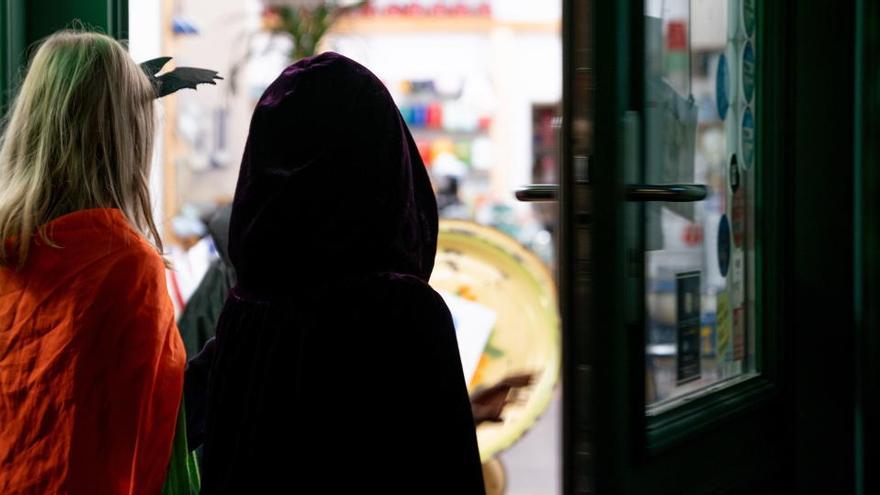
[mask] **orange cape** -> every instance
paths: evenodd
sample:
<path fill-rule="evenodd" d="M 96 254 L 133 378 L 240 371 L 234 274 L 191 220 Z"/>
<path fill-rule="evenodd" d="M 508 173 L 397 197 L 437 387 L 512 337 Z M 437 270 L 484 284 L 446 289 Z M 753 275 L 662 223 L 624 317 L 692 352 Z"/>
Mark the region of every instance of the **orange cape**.
<path fill-rule="evenodd" d="M 134 232 L 120 211 L 112 209 L 95 209 L 68 214 L 48 223 L 49 240 L 60 247 L 50 247 L 36 238 L 24 269 L 16 271 L 0 267 L 0 493 L 7 495 L 30 494 L 158 494 L 165 480 L 182 392 L 185 352 L 174 321 L 172 304 L 166 290 L 163 262 L 153 247 Z"/>

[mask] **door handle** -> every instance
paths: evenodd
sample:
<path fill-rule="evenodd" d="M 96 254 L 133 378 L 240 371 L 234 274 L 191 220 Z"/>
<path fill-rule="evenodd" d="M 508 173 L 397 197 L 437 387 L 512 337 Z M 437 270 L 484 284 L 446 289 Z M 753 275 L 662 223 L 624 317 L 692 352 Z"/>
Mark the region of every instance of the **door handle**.
<path fill-rule="evenodd" d="M 704 200 L 708 194 L 708 189 L 705 185 L 691 184 L 671 184 L 663 185 L 641 184 L 631 184 L 626 186 L 626 200 L 633 202 L 695 202 Z"/>
<path fill-rule="evenodd" d="M 520 188 L 516 190 L 515 195 L 518 200 L 524 202 L 552 202 L 558 200 L 558 185 L 554 184 L 532 184 Z"/>
<path fill-rule="evenodd" d="M 631 184 L 626 186 L 626 200 L 633 202 L 695 202 L 704 200 L 708 194 L 708 189 L 705 185 L 693 184 L 667 184 L 663 185 L 643 184 Z M 515 193 L 517 200 L 525 202 L 550 202 L 558 200 L 558 184 L 531 184 L 518 189 Z"/>

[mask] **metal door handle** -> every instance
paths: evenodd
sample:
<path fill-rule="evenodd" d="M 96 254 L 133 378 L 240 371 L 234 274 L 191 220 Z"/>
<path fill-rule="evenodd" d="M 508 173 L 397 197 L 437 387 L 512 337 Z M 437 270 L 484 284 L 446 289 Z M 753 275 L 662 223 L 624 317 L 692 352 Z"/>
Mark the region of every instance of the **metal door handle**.
<path fill-rule="evenodd" d="M 663 185 L 641 184 L 631 184 L 626 186 L 626 200 L 634 202 L 695 202 L 704 200 L 708 194 L 708 189 L 705 185 L 693 184 L 669 184 Z M 518 189 L 515 194 L 517 199 L 524 202 L 550 202 L 558 200 L 558 184 L 531 184 Z"/>
<path fill-rule="evenodd" d="M 524 202 L 550 202 L 557 201 L 558 197 L 558 185 L 554 184 L 533 184 L 522 187 L 516 190 L 515 194 L 517 199 Z"/>
<path fill-rule="evenodd" d="M 647 201 L 656 202 L 695 202 L 704 200 L 707 196 L 708 192 L 708 188 L 704 185 L 692 184 L 671 184 L 663 185 L 641 184 L 632 184 L 626 186 L 626 200 L 634 202 L 643 202 Z"/>

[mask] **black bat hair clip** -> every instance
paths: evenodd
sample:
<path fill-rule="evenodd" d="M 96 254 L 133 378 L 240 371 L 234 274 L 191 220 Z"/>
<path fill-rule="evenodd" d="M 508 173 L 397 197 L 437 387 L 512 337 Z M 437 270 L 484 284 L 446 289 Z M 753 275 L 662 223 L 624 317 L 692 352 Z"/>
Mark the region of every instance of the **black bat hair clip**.
<path fill-rule="evenodd" d="M 184 88 L 196 89 L 198 84 L 216 84 L 215 80 L 222 80 L 217 71 L 188 67 L 179 67 L 173 70 L 157 76 L 158 73 L 173 57 L 161 57 L 141 63 L 140 66 L 149 77 L 156 92 L 156 99 L 161 98 Z"/>

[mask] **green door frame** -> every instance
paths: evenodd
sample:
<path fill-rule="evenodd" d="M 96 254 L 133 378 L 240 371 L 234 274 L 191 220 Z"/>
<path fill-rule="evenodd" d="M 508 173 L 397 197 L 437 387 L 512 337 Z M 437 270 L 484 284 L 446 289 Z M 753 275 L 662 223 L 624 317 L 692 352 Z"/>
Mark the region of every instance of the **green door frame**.
<path fill-rule="evenodd" d="M 880 144 L 876 141 L 880 132 L 880 36 L 880 3 L 868 0 L 858 0 L 856 9 L 856 54 L 854 159 L 855 169 L 854 183 L 855 195 L 854 207 L 855 213 L 854 259 L 855 287 L 854 308 L 857 352 L 856 367 L 857 378 L 855 431 L 856 451 L 856 484 L 859 495 L 880 492 L 880 477 L 874 468 L 880 460 L 880 369 L 880 256 Z"/>
<path fill-rule="evenodd" d="M 0 43 L 0 108 L 5 114 L 5 107 L 10 98 L 17 81 L 25 44 L 24 39 L 24 0 L 0 0 Z"/>
<path fill-rule="evenodd" d="M 0 109 L 5 108 L 21 77 L 21 69 L 25 64 L 28 57 L 28 52 L 34 44 L 57 30 L 75 26 L 75 21 L 81 22 L 85 27 L 109 34 L 119 39 L 128 38 L 128 0 L 0 0 L 0 83 Z"/>
<path fill-rule="evenodd" d="M 856 34 L 856 0 L 836 2 L 833 9 L 820 9 L 808 2 L 788 0 L 785 14 L 793 28 L 782 70 L 788 71 L 786 126 L 785 184 L 787 192 L 785 232 L 786 243 L 784 311 L 786 315 L 786 380 L 790 397 L 788 416 L 793 439 L 791 457 L 796 473 L 792 493 L 853 493 L 855 489 L 855 421 L 856 361 L 854 305 L 853 238 L 859 229 L 854 220 L 854 142 Z"/>

